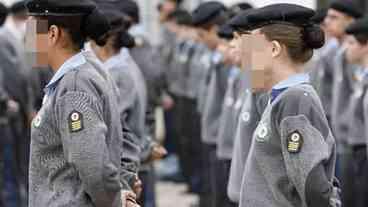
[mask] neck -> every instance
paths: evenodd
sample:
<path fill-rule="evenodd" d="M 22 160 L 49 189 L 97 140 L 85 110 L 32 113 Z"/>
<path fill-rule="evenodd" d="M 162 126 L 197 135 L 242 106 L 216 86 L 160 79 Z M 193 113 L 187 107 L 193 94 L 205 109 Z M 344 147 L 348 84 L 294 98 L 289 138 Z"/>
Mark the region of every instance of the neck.
<path fill-rule="evenodd" d="M 363 60 L 362 66 L 363 65 L 365 70 L 368 70 L 368 54 Z"/>
<path fill-rule="evenodd" d="M 108 46 L 107 45 L 103 47 L 99 47 L 96 52 L 97 57 L 103 62 L 106 62 L 108 59 L 117 54 L 117 52 Z"/>
<path fill-rule="evenodd" d="M 55 60 L 49 62 L 51 63 L 49 64 L 53 71 L 55 72 L 69 59 L 73 56 L 77 54 L 78 52 L 65 51 L 61 51 L 56 55 L 55 56 Z"/>
<path fill-rule="evenodd" d="M 269 87 L 266 88 L 269 90 L 271 90 L 273 86 L 274 86 L 280 82 L 289 78 L 289 77 L 298 73 L 298 71 L 301 71 L 302 66 L 294 64 L 288 64 L 282 63 L 284 64 L 277 64 L 277 63 L 273 66 L 275 66 L 271 72 L 271 77 L 269 83 Z"/>

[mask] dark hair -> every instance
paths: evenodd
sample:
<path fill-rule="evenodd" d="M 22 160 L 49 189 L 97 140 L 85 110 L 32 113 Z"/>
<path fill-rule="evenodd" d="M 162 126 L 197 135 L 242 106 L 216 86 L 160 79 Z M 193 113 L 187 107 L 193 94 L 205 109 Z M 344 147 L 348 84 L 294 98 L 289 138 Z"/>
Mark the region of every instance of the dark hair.
<path fill-rule="evenodd" d="M 92 13 L 86 16 L 40 16 L 39 18 L 43 20 L 47 20 L 49 29 L 53 25 L 58 26 L 62 28 L 70 35 L 71 41 L 73 45 L 72 46 L 74 50 L 79 50 L 83 48 L 85 42 L 89 38 L 95 41 L 98 45 L 102 46 L 106 44 L 106 39 L 105 37 L 110 27 L 105 17 L 96 9 Z"/>
<path fill-rule="evenodd" d="M 131 24 L 123 18 L 118 18 L 111 22 L 110 23 L 111 27 L 110 31 L 106 34 L 105 39 L 107 42 L 107 39 L 112 38 L 112 45 L 114 50 L 117 51 L 124 47 L 127 48 L 131 48 L 135 47 L 135 39 L 128 32 L 129 27 L 130 29 Z"/>
<path fill-rule="evenodd" d="M 363 45 L 367 44 L 368 42 L 368 34 L 355 34 L 354 36 L 359 43 Z"/>
<path fill-rule="evenodd" d="M 205 29 L 209 29 L 214 26 L 219 26 L 219 28 L 222 24 L 223 25 L 229 20 L 229 16 L 227 11 L 222 11 L 217 14 L 217 15 L 212 18 L 212 20 L 207 23 L 205 23 L 205 24 L 200 27 L 203 27 Z"/>
<path fill-rule="evenodd" d="M 5 5 L 0 2 L 0 26 L 2 26 L 4 24 L 6 19 L 8 15 L 8 9 Z"/>
<path fill-rule="evenodd" d="M 325 36 L 321 28 L 315 25 L 309 25 L 301 27 L 300 26 L 285 24 L 270 24 L 272 25 L 267 25 L 261 28 L 261 32 L 271 41 L 275 40 L 279 42 L 284 45 L 287 49 L 290 58 L 299 63 L 304 63 L 308 61 L 312 58 L 313 54 L 313 49 L 321 48 L 324 44 L 325 40 Z"/>

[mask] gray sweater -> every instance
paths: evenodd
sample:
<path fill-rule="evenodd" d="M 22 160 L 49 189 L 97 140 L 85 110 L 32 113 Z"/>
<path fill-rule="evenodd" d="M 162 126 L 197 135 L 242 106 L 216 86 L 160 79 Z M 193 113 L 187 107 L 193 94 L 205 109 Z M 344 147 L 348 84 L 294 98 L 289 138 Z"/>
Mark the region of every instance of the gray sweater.
<path fill-rule="evenodd" d="M 232 154 L 235 138 L 235 133 L 238 121 L 238 118 L 246 95 L 247 89 L 245 86 L 245 75 L 241 72 L 239 68 L 232 68 L 229 74 L 227 86 L 227 91 L 226 91 L 221 114 L 217 142 L 217 155 L 219 159 L 226 160 L 231 160 Z"/>
<path fill-rule="evenodd" d="M 309 206 L 318 207 L 324 207 L 329 206 L 330 197 L 332 192 L 332 182 L 335 170 L 336 153 L 335 150 L 335 141 L 332 135 L 321 103 L 317 94 L 311 86 L 306 84 L 301 84 L 287 89 L 276 98 L 272 103 L 267 106 L 257 127 L 254 133 L 251 148 L 245 165 L 241 192 L 240 207 L 305 207 Z"/>
<path fill-rule="evenodd" d="M 121 164 L 122 150 L 122 137 L 120 118 L 117 109 L 116 91 L 110 78 L 106 71 L 102 69 L 95 58 L 87 53 L 83 53 L 86 63 L 66 73 L 58 82 L 53 93 L 49 94 L 41 109 L 32 124 L 31 160 L 29 174 L 29 207 L 59 207 L 63 206 L 74 207 L 121 207 L 120 192 L 122 185 L 119 174 L 122 170 Z"/>
<path fill-rule="evenodd" d="M 235 140 L 230 171 L 229 182 L 227 188 L 229 198 L 234 202 L 239 203 L 240 197 L 241 186 L 244 168 L 247 158 L 251 144 L 252 140 L 253 133 L 260 119 L 267 104 L 268 100 L 268 94 L 264 93 L 253 93 L 247 90 L 244 98 L 244 102 L 240 113 L 238 122 L 235 134 Z"/>

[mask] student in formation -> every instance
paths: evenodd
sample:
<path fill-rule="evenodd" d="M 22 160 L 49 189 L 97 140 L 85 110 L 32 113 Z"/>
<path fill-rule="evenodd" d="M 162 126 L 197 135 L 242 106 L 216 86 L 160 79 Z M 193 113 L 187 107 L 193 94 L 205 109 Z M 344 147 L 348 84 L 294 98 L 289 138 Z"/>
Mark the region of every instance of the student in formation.
<path fill-rule="evenodd" d="M 119 113 L 116 113 L 118 96 L 113 82 L 107 72 L 101 66 L 95 56 L 89 52 L 81 51 L 87 38 L 94 40 L 98 45 L 102 46 L 106 44 L 105 35 L 110 29 L 107 19 L 103 16 L 94 3 L 88 0 L 66 0 L 62 1 L 56 0 L 43 1 L 33 0 L 27 2 L 27 7 L 30 17 L 28 21 L 27 41 L 28 51 L 36 52 L 37 59 L 48 63 L 55 73 L 52 79 L 46 87 L 46 93 L 42 107 L 32 123 L 31 142 L 31 157 L 29 175 L 29 207 L 44 206 L 107 207 L 136 206 L 134 195 L 124 193 L 120 174 L 123 170 L 121 163 L 123 151 L 123 136 Z M 33 45 L 36 40 L 43 44 Z"/>
<path fill-rule="evenodd" d="M 324 34 L 320 28 L 312 24 L 310 19 L 316 14 L 313 10 L 293 4 L 274 4 L 256 10 L 246 16 L 251 32 L 246 36 L 247 32 L 243 33 L 244 41 L 251 45 L 251 67 L 250 74 L 252 87 L 260 88 L 262 86 L 270 95 L 269 101 L 254 132 L 252 143 L 244 169 L 240 198 L 240 207 L 312 206 L 317 207 L 334 205 L 340 201 L 336 197 L 337 188 L 333 186 L 336 156 L 336 145 L 320 100 L 317 94 L 309 82 L 309 77 L 303 71 L 305 63 L 313 56 L 313 49 L 321 48 L 324 44 Z"/>

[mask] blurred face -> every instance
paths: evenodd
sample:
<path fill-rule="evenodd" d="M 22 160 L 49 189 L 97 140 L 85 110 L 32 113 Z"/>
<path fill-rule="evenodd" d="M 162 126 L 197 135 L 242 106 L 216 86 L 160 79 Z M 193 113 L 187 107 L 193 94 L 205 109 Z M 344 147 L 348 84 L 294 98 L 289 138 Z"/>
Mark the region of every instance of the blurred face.
<path fill-rule="evenodd" d="M 174 11 L 175 11 L 176 7 L 177 6 L 175 2 L 169 1 L 165 1 L 162 5 L 160 12 L 160 21 L 163 22 L 167 20 L 167 16 Z"/>
<path fill-rule="evenodd" d="M 285 52 L 283 48 L 278 41 L 269 41 L 264 34 L 262 34 L 260 29 L 256 29 L 258 30 L 254 30 L 248 34 L 241 34 L 241 45 L 242 68 L 250 68 L 251 85 L 253 90 L 258 91 L 265 91 L 271 88 L 273 83 L 274 83 L 273 78 L 275 61 L 283 57 Z"/>
<path fill-rule="evenodd" d="M 201 28 L 197 30 L 197 33 L 199 38 L 203 43 L 207 45 L 207 47 L 213 50 L 215 50 L 220 42 L 221 42 L 219 37 L 217 35 L 217 31 L 216 27 L 212 27 L 212 28 L 208 30 Z"/>
<path fill-rule="evenodd" d="M 337 11 L 333 9 L 329 9 L 326 17 L 324 21 L 324 24 L 326 32 L 333 37 L 340 39 L 344 37 L 345 35 L 345 29 L 346 29 L 348 25 L 352 23 L 354 19 L 351 17 L 341 12 Z"/>
<path fill-rule="evenodd" d="M 236 34 L 235 36 L 234 34 L 234 39 L 230 41 L 229 46 L 229 54 L 232 60 L 232 63 L 237 66 L 241 68 L 241 58 L 242 60 L 241 53 L 241 40 L 240 36 Z"/>
<path fill-rule="evenodd" d="M 224 63 L 229 65 L 233 63 L 233 60 L 231 54 L 231 49 L 229 43 L 230 42 L 223 40 L 225 41 L 220 41 L 222 42 L 218 45 L 217 50 L 219 52 L 223 55 L 224 59 L 223 61 Z"/>
<path fill-rule="evenodd" d="M 31 16 L 27 21 L 26 26 L 26 36 L 25 47 L 27 54 L 27 59 L 30 64 L 34 67 L 44 67 L 48 65 L 48 51 L 50 51 L 49 42 L 50 44 L 50 38 L 48 30 L 48 22 L 44 20 L 39 20 Z"/>
<path fill-rule="evenodd" d="M 349 63 L 363 65 L 365 60 L 368 55 L 368 44 L 361 44 L 353 35 L 349 35 L 344 43 L 344 45 L 346 48 L 346 57 Z"/>
<path fill-rule="evenodd" d="M 55 65 L 59 62 L 60 58 L 60 51 L 62 50 L 68 52 L 76 52 L 74 47 L 71 42 L 71 38 L 68 32 L 64 29 L 58 26 L 54 25 L 49 26 L 49 21 L 40 18 L 30 17 L 27 21 L 27 27 L 25 48 L 27 53 L 28 60 L 29 60 L 33 67 L 42 67 L 50 65 L 51 67 Z"/>

